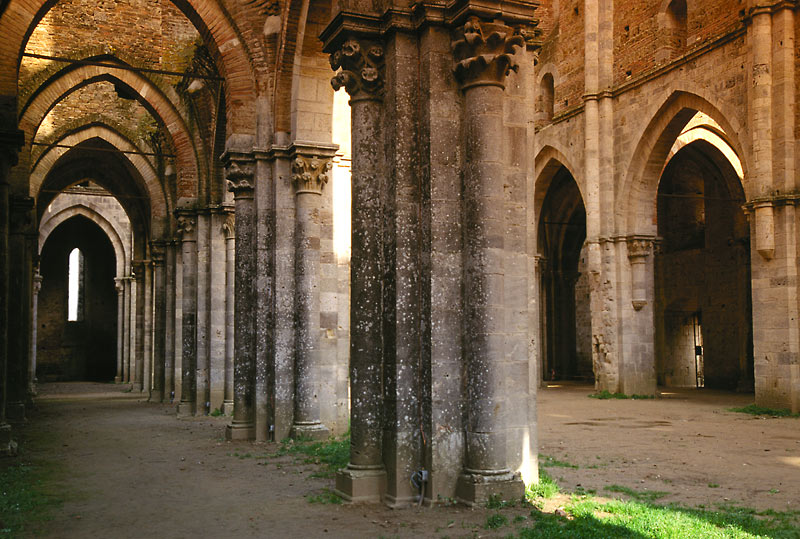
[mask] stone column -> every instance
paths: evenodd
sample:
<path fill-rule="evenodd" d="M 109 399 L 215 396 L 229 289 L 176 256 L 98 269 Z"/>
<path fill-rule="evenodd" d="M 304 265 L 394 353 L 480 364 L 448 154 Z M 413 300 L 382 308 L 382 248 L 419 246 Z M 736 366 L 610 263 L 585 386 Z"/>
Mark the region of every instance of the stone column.
<path fill-rule="evenodd" d="M 335 90 L 344 87 L 350 96 L 352 134 L 351 139 L 352 152 L 351 293 L 350 390 L 351 398 L 351 437 L 350 460 L 348 467 L 336 474 L 336 489 L 343 498 L 355 501 L 379 501 L 386 489 L 386 473 L 382 458 L 382 285 L 382 178 L 384 174 L 384 157 L 382 129 L 384 51 L 380 43 L 347 38 L 331 56 L 332 69 L 341 69 L 331 82 Z"/>
<path fill-rule="evenodd" d="M 153 265 L 151 259 L 144 262 L 144 271 L 145 275 L 144 282 L 144 350 L 143 365 L 141 381 L 141 391 L 149 396 L 152 388 L 153 345 Z"/>
<path fill-rule="evenodd" d="M 501 23 L 488 23 L 471 16 L 460 29 L 452 45 L 456 63 L 454 71 L 464 94 L 465 121 L 464 216 L 464 255 L 465 325 L 464 329 L 467 382 L 467 412 L 465 468 L 457 487 L 457 498 L 469 504 L 484 503 L 491 495 L 498 495 L 503 499 L 520 499 L 524 490 L 522 479 L 507 466 L 506 427 L 505 417 L 509 414 L 510 396 L 503 393 L 506 355 L 504 330 L 505 302 L 503 294 L 505 249 L 503 169 L 503 113 L 504 81 L 510 70 L 517 69 L 513 56 L 515 48 L 524 45 L 523 38 Z"/>
<path fill-rule="evenodd" d="M 124 355 L 124 345 L 125 295 L 125 285 L 124 278 L 119 277 L 115 279 L 115 288 L 117 292 L 117 366 L 115 378 L 115 383 L 120 383 L 122 378 Z"/>
<path fill-rule="evenodd" d="M 166 314 L 165 327 L 165 364 L 164 387 L 165 399 L 169 397 L 169 402 L 172 403 L 174 398 L 175 384 L 175 313 L 176 291 L 176 241 L 171 241 L 167 243 L 166 252 L 166 279 L 165 283 L 166 297 L 166 301 L 165 310 Z"/>
<path fill-rule="evenodd" d="M 256 210 L 254 200 L 254 178 L 255 166 L 254 159 L 248 154 L 228 151 L 223 157 L 226 167 L 228 189 L 234 193 L 236 222 L 235 229 L 235 302 L 234 325 L 235 330 L 233 419 L 225 432 L 228 440 L 251 439 L 255 434 L 254 385 L 255 381 L 255 291 L 252 285 L 256 277 L 255 248 Z"/>
<path fill-rule="evenodd" d="M 29 394 L 36 396 L 36 390 L 37 350 L 38 328 L 38 295 L 41 289 L 43 278 L 37 266 L 37 268 L 33 277 L 31 308 L 30 367 L 28 376 L 29 388 Z"/>
<path fill-rule="evenodd" d="M 16 454 L 17 445 L 12 436 L 12 432 L 6 416 L 8 393 L 8 366 L 9 278 L 10 270 L 9 249 L 10 213 L 8 171 L 17 163 L 17 154 L 24 141 L 24 136 L 22 132 L 15 129 L 10 130 L 2 129 L 0 133 L 0 456 Z M 15 116 L 16 107 L 13 103 L 0 103 L 0 109 L 4 109 L 8 114 L 0 115 L 4 120 L 9 120 Z"/>
<path fill-rule="evenodd" d="M 178 218 L 178 229 L 181 236 L 182 260 L 182 332 L 181 363 L 182 367 L 181 378 L 181 399 L 178 409 L 178 414 L 183 416 L 196 414 L 196 397 L 195 376 L 197 356 L 196 328 L 197 308 L 197 244 L 196 215 L 183 211 Z"/>
<path fill-rule="evenodd" d="M 197 217 L 197 315 L 196 337 L 197 354 L 196 377 L 196 414 L 205 415 L 209 414 L 210 396 L 210 351 L 209 347 L 210 315 L 209 291 L 210 287 L 209 271 L 210 253 L 209 230 L 211 216 L 206 208 Z"/>
<path fill-rule="evenodd" d="M 234 406 L 234 351 L 235 339 L 234 335 L 235 319 L 235 213 L 228 211 L 223 226 L 223 232 L 225 236 L 226 248 L 225 309 L 225 355 L 224 378 L 224 391 L 222 412 L 226 415 L 232 415 Z"/>
<path fill-rule="evenodd" d="M 133 348 L 135 331 L 133 322 L 134 318 L 133 310 L 136 308 L 133 301 L 134 287 L 134 279 L 130 275 L 123 278 L 125 288 L 124 303 L 125 328 L 124 341 L 123 374 L 122 383 L 131 383 L 131 355 Z"/>
<path fill-rule="evenodd" d="M 328 174 L 332 167 L 330 157 L 296 154 L 293 160 L 292 167 L 296 206 L 295 221 L 295 376 L 294 415 L 291 437 L 307 436 L 316 439 L 326 439 L 330 431 L 320 422 L 320 404 L 318 398 L 319 341 L 320 327 L 319 303 L 320 241 L 320 207 L 322 191 L 328 180 Z"/>
<path fill-rule="evenodd" d="M 145 307 L 146 303 L 145 294 L 145 290 L 146 262 L 141 260 L 132 261 L 133 276 L 135 281 L 136 291 L 135 340 L 134 355 L 131 376 L 131 381 L 133 384 L 133 391 L 141 392 L 143 389 L 145 346 Z"/>
<path fill-rule="evenodd" d="M 166 251 L 166 246 L 164 242 L 152 242 L 151 247 L 151 255 L 153 262 L 154 315 L 153 320 L 153 382 L 150 400 L 154 402 L 163 402 L 164 397 L 165 375 L 166 329 L 166 320 L 167 316 L 166 307 L 166 269 L 165 265 Z"/>

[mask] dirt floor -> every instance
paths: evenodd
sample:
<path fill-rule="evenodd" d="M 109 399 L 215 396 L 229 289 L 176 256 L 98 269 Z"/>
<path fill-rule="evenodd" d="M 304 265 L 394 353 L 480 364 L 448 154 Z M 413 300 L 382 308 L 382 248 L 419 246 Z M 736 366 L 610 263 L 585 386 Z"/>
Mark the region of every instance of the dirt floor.
<path fill-rule="evenodd" d="M 276 452 L 277 444 L 228 443 L 222 439 L 226 418 L 175 419 L 174 406 L 145 403 L 119 385 L 75 383 L 42 385 L 31 423 L 20 431 L 24 461 L 55 463 L 55 480 L 65 502 L 45 526 L 45 537 L 168 537 L 173 538 L 224 537 L 460 537 L 506 536 L 514 531 L 509 526 L 497 531 L 484 529 L 489 510 L 445 507 L 392 510 L 379 505 L 342 505 L 310 503 L 306 497 L 332 486 L 332 480 L 310 477 L 317 467 L 295 462 L 289 456 L 269 459 L 235 457 Z M 658 501 L 693 506 L 732 502 L 759 509 L 800 510 L 800 419 L 764 419 L 726 411 L 727 407 L 750 405 L 753 396 L 708 391 L 665 391 L 662 398 L 651 400 L 599 400 L 587 398 L 591 387 L 551 384 L 539 397 L 540 453 L 578 467 L 550 467 L 546 470 L 568 491 L 595 491 L 600 496 L 613 496 L 605 488 L 613 485 L 670 493 Z M 507 513 L 509 519 L 530 514 L 530 507 L 520 507 Z M 547 504 L 550 512 L 564 499 Z"/>

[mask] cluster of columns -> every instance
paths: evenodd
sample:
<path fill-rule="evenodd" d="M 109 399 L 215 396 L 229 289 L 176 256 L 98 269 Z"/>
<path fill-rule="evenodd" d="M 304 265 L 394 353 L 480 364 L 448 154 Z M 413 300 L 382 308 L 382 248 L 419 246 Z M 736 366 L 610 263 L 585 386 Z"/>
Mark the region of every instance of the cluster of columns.
<path fill-rule="evenodd" d="M 351 454 L 349 466 L 337 474 L 336 491 L 346 499 L 402 505 L 420 499 L 456 498 L 468 504 L 481 504 L 496 495 L 506 499 L 519 497 L 523 490 L 522 472 L 531 481 L 536 470 L 535 399 L 538 376 L 532 339 L 536 317 L 533 307 L 533 257 L 526 240 L 532 220 L 529 179 L 533 169 L 524 152 L 512 153 L 533 143 L 527 126 L 532 117 L 532 54 L 536 34 L 535 5 L 516 6 L 513 12 L 499 3 L 484 7 L 462 0 L 445 9 L 419 4 L 414 12 L 338 14 L 321 36 L 336 73 L 332 84 L 349 92 L 352 118 L 352 237 L 350 322 Z M 409 478 L 419 470 L 426 479 L 421 493 L 412 487 Z M 449 80 L 440 76 L 449 70 L 454 74 Z M 518 72 L 507 87 L 510 72 Z"/>
<path fill-rule="evenodd" d="M 234 322 L 235 340 L 233 378 L 233 418 L 226 432 L 227 439 L 281 439 L 287 436 L 325 438 L 332 430 L 322 422 L 320 391 L 321 334 L 320 297 L 322 227 L 326 222 L 322 215 L 322 196 L 329 178 L 336 146 L 329 143 L 296 141 L 291 144 L 275 144 L 268 150 L 251 151 L 249 141 L 243 142 L 232 139 L 223 158 L 229 189 L 234 195 L 236 220 L 235 231 L 235 298 Z M 285 172 L 291 179 L 291 200 L 285 200 L 294 215 L 292 228 L 277 220 L 279 200 L 286 195 L 275 184 L 275 178 Z M 276 290 L 278 283 L 292 295 L 287 297 Z"/>

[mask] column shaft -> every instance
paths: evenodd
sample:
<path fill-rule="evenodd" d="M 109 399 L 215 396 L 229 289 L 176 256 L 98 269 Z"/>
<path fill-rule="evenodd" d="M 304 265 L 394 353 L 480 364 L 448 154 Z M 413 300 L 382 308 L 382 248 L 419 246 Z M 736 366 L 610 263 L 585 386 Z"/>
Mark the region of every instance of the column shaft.
<path fill-rule="evenodd" d="M 133 349 L 135 332 L 133 323 L 135 306 L 133 301 L 134 291 L 133 279 L 129 276 L 124 278 L 125 291 L 124 298 L 125 303 L 124 308 L 125 321 L 123 373 L 123 383 L 131 383 L 131 353 Z"/>
<path fill-rule="evenodd" d="M 225 352 L 223 413 L 230 416 L 233 412 L 234 385 L 235 307 L 235 229 L 233 213 L 227 215 L 225 227 L 226 239 L 226 268 L 225 291 Z"/>
<path fill-rule="evenodd" d="M 124 296 L 125 290 L 124 278 L 115 278 L 115 285 L 117 292 L 117 363 L 115 379 L 115 383 L 120 383 L 122 380 L 122 376 L 124 356 L 124 326 L 125 300 Z"/>
<path fill-rule="evenodd" d="M 153 271 L 152 262 L 148 260 L 145 264 L 145 282 L 144 286 L 145 290 L 144 323 L 144 354 L 142 376 L 141 380 L 142 384 L 141 391 L 149 395 L 152 388 L 153 345 Z"/>
<path fill-rule="evenodd" d="M 154 259 L 154 296 L 153 353 L 153 390 L 151 394 L 151 400 L 155 402 L 164 402 L 165 373 L 166 331 L 166 321 L 167 317 L 166 308 L 166 268 L 164 262 L 163 246 L 161 251 Z"/>
<path fill-rule="evenodd" d="M 227 430 L 227 439 L 251 439 L 255 433 L 254 385 L 255 381 L 255 291 L 252 284 L 255 280 L 255 208 L 252 181 L 252 174 L 241 173 L 236 179 L 237 183 L 231 180 L 231 188 L 235 195 L 235 234 L 235 299 L 234 326 L 235 330 L 233 419 Z M 233 176 L 229 169 L 229 179 Z"/>
<path fill-rule="evenodd" d="M 208 213 L 198 214 L 197 239 L 197 357 L 196 380 L 196 414 L 201 415 L 209 414 L 210 392 L 210 356 L 209 341 L 210 313 L 209 290 L 210 286 L 209 275 L 209 262 L 210 244 L 209 240 L 210 218 Z"/>
<path fill-rule="evenodd" d="M 299 190 L 296 195 L 295 246 L 295 325 L 296 329 L 295 354 L 295 383 L 293 436 L 311 436 L 317 438 L 327 437 L 329 431 L 320 423 L 320 406 L 318 398 L 318 359 L 320 326 L 319 307 L 320 237 L 319 209 L 321 198 L 321 192 Z"/>
<path fill-rule="evenodd" d="M 136 304 L 136 319 L 135 342 L 133 366 L 131 376 L 133 384 L 133 391 L 141 392 L 143 389 L 145 342 L 145 308 L 146 304 L 145 289 L 145 267 L 144 263 L 140 261 L 135 264 Z"/>
<path fill-rule="evenodd" d="M 197 268 L 196 219 L 192 216 L 184 216 L 179 218 L 182 230 L 182 315 L 181 382 L 181 401 L 178 408 L 179 415 L 193 415 L 196 411 L 196 379 L 195 374 L 197 363 L 197 345 L 196 334 L 197 312 Z"/>
<path fill-rule="evenodd" d="M 42 281 L 42 277 L 37 268 L 33 278 L 33 283 L 31 305 L 31 325 L 30 356 L 30 366 L 28 378 L 29 386 L 29 391 L 32 396 L 36 394 L 37 349 L 38 331 L 38 297 Z"/>
<path fill-rule="evenodd" d="M 174 242 L 169 242 L 167 246 L 166 255 L 166 267 L 165 288 L 166 294 L 165 317 L 165 356 L 164 393 L 165 399 L 168 398 L 170 403 L 173 401 L 175 388 L 175 316 L 176 282 L 175 276 L 176 270 L 176 259 L 175 252 L 176 246 Z"/>

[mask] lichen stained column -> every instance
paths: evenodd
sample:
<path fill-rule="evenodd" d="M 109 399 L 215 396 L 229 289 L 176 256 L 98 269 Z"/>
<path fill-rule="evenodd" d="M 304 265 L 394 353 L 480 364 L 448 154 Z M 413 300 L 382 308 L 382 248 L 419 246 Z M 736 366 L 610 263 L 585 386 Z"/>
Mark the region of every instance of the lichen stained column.
<path fill-rule="evenodd" d="M 234 406 L 234 380 L 235 308 L 235 214 L 229 210 L 222 226 L 225 237 L 226 250 L 225 291 L 225 352 L 224 375 L 224 390 L 222 412 L 226 415 L 232 415 Z"/>
<path fill-rule="evenodd" d="M 115 288 L 117 292 L 117 365 L 114 383 L 120 383 L 122 379 L 124 352 L 124 312 L 125 314 L 124 296 L 125 286 L 123 277 L 118 277 L 114 279 L 115 281 Z M 37 308 L 34 297 L 33 311 L 34 309 L 34 322 L 35 324 Z M 35 353 L 35 339 L 32 346 Z M 35 371 L 35 359 L 33 370 Z M 37 290 L 35 286 L 34 290 Z"/>
<path fill-rule="evenodd" d="M 165 310 L 166 314 L 165 327 L 165 379 L 164 391 L 165 401 L 168 396 L 169 402 L 173 402 L 175 387 L 175 333 L 176 273 L 176 241 L 172 240 L 167 242 L 166 253 L 166 279 L 165 283 L 166 295 L 166 301 Z"/>
<path fill-rule="evenodd" d="M 37 347 L 38 331 L 38 296 L 41 289 L 43 278 L 37 265 L 35 272 L 33 276 L 31 308 L 31 329 L 30 352 L 30 368 L 28 377 L 29 389 L 29 394 L 36 396 Z M 120 369 L 119 358 L 120 357 L 118 353 L 118 373 Z"/>
<path fill-rule="evenodd" d="M 196 327 L 197 321 L 197 243 L 196 215 L 189 213 L 181 213 L 178 217 L 178 231 L 181 235 L 182 276 L 181 371 L 181 400 L 178 406 L 178 414 L 182 416 L 194 415 L 196 410 L 196 397 L 195 374 L 197 359 Z"/>
<path fill-rule="evenodd" d="M 525 41 L 509 27 L 497 22 L 486 22 L 472 16 L 460 27 L 452 44 L 456 64 L 454 71 L 464 93 L 465 167 L 463 176 L 464 216 L 463 286 L 465 291 L 465 311 L 464 344 L 467 379 L 467 414 L 465 467 L 457 488 L 457 498 L 468 504 L 482 503 L 497 494 L 503 499 L 519 499 L 525 490 L 521 478 L 507 467 L 506 422 L 510 400 L 502 391 L 505 355 L 504 262 L 505 254 L 503 140 L 502 117 L 505 79 L 509 72 L 517 69 L 513 54 Z"/>
<path fill-rule="evenodd" d="M 164 396 L 165 371 L 166 333 L 166 268 L 165 264 L 166 248 L 164 241 L 151 243 L 151 255 L 153 262 L 153 283 L 154 305 L 153 330 L 153 383 L 150 398 L 152 402 L 163 402 Z"/>
<path fill-rule="evenodd" d="M 254 183 L 255 163 L 252 155 L 227 152 L 223 159 L 226 164 L 226 173 L 229 191 L 234 192 L 235 208 L 235 255 L 234 370 L 233 418 L 226 430 L 227 440 L 253 439 L 255 432 L 254 384 L 255 380 L 255 316 L 256 304 L 253 284 L 256 280 L 255 247 L 256 210 L 254 196 Z"/>
<path fill-rule="evenodd" d="M 291 437 L 310 437 L 314 439 L 326 439 L 330 431 L 320 422 L 320 404 L 318 398 L 318 364 L 320 324 L 319 302 L 320 242 L 320 208 L 322 191 L 328 180 L 328 175 L 332 167 L 330 158 L 297 154 L 293 159 L 292 168 L 296 196 L 295 233 L 295 378 L 294 413 Z"/>
<path fill-rule="evenodd" d="M 141 393 L 143 386 L 145 339 L 145 268 L 146 262 L 142 260 L 136 260 L 131 263 L 136 287 L 135 341 L 133 362 L 131 375 L 133 391 Z"/>
<path fill-rule="evenodd" d="M 351 302 L 350 379 L 351 411 L 351 452 L 348 467 L 337 474 L 336 489 L 341 496 L 352 501 L 380 501 L 386 487 L 386 474 L 382 458 L 382 277 L 382 220 L 381 188 L 384 165 L 382 126 L 384 52 L 381 44 L 364 39 L 347 38 L 331 56 L 331 67 L 339 71 L 332 81 L 334 89 L 345 88 L 350 96 L 351 116 L 352 173 L 351 178 L 352 191 Z"/>

